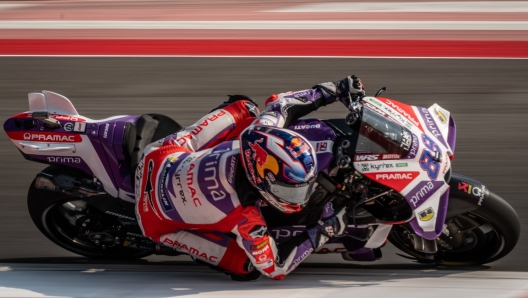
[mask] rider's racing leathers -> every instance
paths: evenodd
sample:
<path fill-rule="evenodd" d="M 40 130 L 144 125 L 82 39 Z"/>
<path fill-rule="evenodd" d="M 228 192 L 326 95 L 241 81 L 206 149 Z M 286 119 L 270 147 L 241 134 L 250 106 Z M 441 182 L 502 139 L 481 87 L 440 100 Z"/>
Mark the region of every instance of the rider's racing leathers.
<path fill-rule="evenodd" d="M 325 241 L 314 241 L 314 237 L 307 231 L 280 245 L 268 234 L 266 224 L 259 209 L 260 197 L 251 186 L 239 161 L 240 154 L 238 140 L 232 140 L 255 119 L 252 124 L 280 127 L 288 127 L 291 122 L 335 100 L 336 96 L 321 88 L 316 88 L 296 92 L 291 92 L 274 95 L 266 101 L 266 109 L 260 115 L 257 107 L 249 100 L 239 100 L 214 110 L 190 126 L 181 131 L 149 145 L 145 150 L 136 172 L 135 188 L 137 201 L 136 213 L 144 235 L 159 243 L 190 255 L 197 259 L 222 268 L 236 274 L 247 274 L 256 267 L 261 273 L 275 279 L 281 279 Z"/>

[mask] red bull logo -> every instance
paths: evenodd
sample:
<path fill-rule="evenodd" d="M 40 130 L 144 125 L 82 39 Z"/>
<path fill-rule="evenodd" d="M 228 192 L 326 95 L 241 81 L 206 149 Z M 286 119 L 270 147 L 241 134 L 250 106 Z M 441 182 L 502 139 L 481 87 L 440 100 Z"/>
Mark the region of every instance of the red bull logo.
<path fill-rule="evenodd" d="M 277 160 L 272 156 L 269 155 L 259 144 L 263 142 L 263 138 L 252 143 L 248 142 L 248 146 L 249 145 L 253 152 L 252 158 L 256 161 L 256 165 L 257 171 L 260 177 L 264 178 L 264 171 L 267 170 L 271 171 L 274 175 L 278 175 L 279 168 Z"/>
<path fill-rule="evenodd" d="M 296 158 L 300 156 L 305 152 L 309 150 L 309 146 L 303 142 L 303 140 L 299 138 L 293 138 L 290 143 L 289 147 L 288 148 L 293 157 Z"/>

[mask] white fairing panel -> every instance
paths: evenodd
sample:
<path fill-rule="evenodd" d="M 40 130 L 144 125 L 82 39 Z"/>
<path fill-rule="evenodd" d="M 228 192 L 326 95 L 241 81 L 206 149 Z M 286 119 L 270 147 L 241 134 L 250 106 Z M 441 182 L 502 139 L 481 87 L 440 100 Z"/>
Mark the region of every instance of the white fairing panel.
<path fill-rule="evenodd" d="M 62 95 L 49 91 L 42 91 L 42 94 L 44 94 L 46 102 L 46 107 L 48 111 L 52 114 L 66 115 L 75 116 L 79 115 L 75 108 L 69 99 Z"/>
<path fill-rule="evenodd" d="M 29 93 L 28 96 L 29 106 L 29 110 L 32 111 L 43 111 L 47 110 L 45 97 L 44 94 L 40 93 Z"/>

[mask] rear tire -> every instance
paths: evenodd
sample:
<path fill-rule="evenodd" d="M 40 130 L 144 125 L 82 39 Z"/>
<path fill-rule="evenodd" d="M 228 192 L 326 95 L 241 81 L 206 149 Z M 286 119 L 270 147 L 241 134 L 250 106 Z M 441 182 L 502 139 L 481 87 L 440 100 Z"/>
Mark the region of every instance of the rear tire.
<path fill-rule="evenodd" d="M 459 219 L 472 221 L 478 223 L 478 227 L 466 232 L 466 236 L 468 243 L 461 247 L 453 249 L 439 246 L 437 241 L 438 249 L 437 253 L 433 255 L 435 262 L 439 264 L 456 266 L 465 265 L 478 265 L 492 262 L 500 259 L 508 254 L 514 248 L 518 241 L 520 234 L 520 223 L 517 215 L 514 209 L 504 200 L 496 194 L 489 192 L 489 195 L 485 198 L 481 207 L 473 211 L 454 216 L 446 221 Z M 416 258 L 420 262 L 431 262 L 431 256 L 414 250 L 414 246 L 407 236 L 413 230 L 407 225 L 395 226 L 389 236 L 389 241 L 398 248 L 404 252 Z"/>
<path fill-rule="evenodd" d="M 64 194 L 36 188 L 34 179 L 28 193 L 28 209 L 33 222 L 44 235 L 53 242 L 63 248 L 74 253 L 87 257 L 97 259 L 107 259 L 130 260 L 142 258 L 152 254 L 148 251 L 135 249 L 123 246 L 108 247 L 104 248 L 96 245 L 90 241 L 79 237 L 78 228 L 73 224 L 65 211 L 65 203 L 75 201 L 79 201 L 79 198 L 70 196 Z M 64 174 L 76 177 L 83 177 L 87 175 L 82 172 L 72 169 L 56 167 L 48 167 L 41 172 L 53 175 Z M 108 216 L 104 219 L 110 221 L 115 219 Z M 75 216 L 84 216 L 81 212 Z"/>

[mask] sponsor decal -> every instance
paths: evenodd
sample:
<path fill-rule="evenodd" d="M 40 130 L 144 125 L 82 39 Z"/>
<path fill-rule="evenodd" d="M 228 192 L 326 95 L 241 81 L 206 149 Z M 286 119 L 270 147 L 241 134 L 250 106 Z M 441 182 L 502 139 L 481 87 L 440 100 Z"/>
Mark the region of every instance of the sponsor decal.
<path fill-rule="evenodd" d="M 255 175 L 255 170 L 252 163 L 251 151 L 250 149 L 246 149 L 244 152 L 244 157 L 246 161 L 247 168 L 252 180 L 255 184 L 260 184 L 262 181 L 259 177 Z"/>
<path fill-rule="evenodd" d="M 135 174 L 135 197 L 137 198 L 141 198 L 141 184 L 143 176 L 144 162 L 144 158 L 142 158 L 138 164 Z"/>
<path fill-rule="evenodd" d="M 321 125 L 319 124 L 311 124 L 309 125 L 295 125 L 294 128 L 295 130 L 304 129 L 317 129 L 321 127 Z"/>
<path fill-rule="evenodd" d="M 188 140 L 194 139 L 192 138 L 196 136 L 202 131 L 204 127 L 206 127 L 213 122 L 214 122 L 224 115 L 226 115 L 226 111 L 221 109 L 219 113 L 214 114 L 210 117 L 205 118 L 205 120 L 201 123 L 200 123 L 191 131 L 188 134 L 184 135 L 176 140 L 176 144 L 182 146 L 187 143 L 187 139 Z"/>
<path fill-rule="evenodd" d="M 261 266 L 258 267 L 262 268 L 266 268 L 270 267 L 273 263 L 272 261 L 267 254 L 262 254 L 257 257 L 256 258 L 256 263 Z M 261 265 L 264 264 L 266 265 Z"/>
<path fill-rule="evenodd" d="M 263 138 L 254 142 L 255 143 L 247 142 L 253 153 L 251 158 L 256 161 L 256 168 L 257 172 L 261 178 L 265 178 L 265 174 L 264 171 L 267 170 L 271 171 L 274 175 L 278 175 L 279 167 L 277 160 L 272 156 L 268 154 L 266 150 L 263 149 L 260 145 L 264 140 Z M 250 175 L 252 167 L 249 167 Z M 248 164 L 252 164 L 249 161 Z M 292 139 L 292 144 L 294 141 Z M 259 181 L 255 183 L 260 183 Z M 301 142 L 299 138 L 300 143 Z"/>
<path fill-rule="evenodd" d="M 110 127 L 109 123 L 106 123 L 104 130 L 103 137 L 103 138 L 107 138 L 108 135 L 109 125 Z"/>
<path fill-rule="evenodd" d="M 411 133 L 405 130 L 404 129 L 402 133 L 402 137 L 401 148 L 402 148 L 408 152 L 412 144 L 412 138 Z"/>
<path fill-rule="evenodd" d="M 297 158 L 310 149 L 310 147 L 304 142 L 299 138 L 292 138 L 292 139 L 288 148 L 289 151 L 291 155 L 295 158 Z"/>
<path fill-rule="evenodd" d="M 236 168 L 236 162 L 237 160 L 235 156 L 231 156 L 233 157 L 230 157 L 229 171 L 227 177 L 227 179 L 230 184 L 233 184 L 234 182 L 234 176 Z"/>
<path fill-rule="evenodd" d="M 252 238 L 261 238 L 265 235 L 267 231 L 267 226 L 257 225 L 249 232 L 249 236 Z"/>
<path fill-rule="evenodd" d="M 362 172 L 365 172 L 370 170 L 370 164 L 366 163 L 361 163 L 360 166 L 361 164 L 361 168 Z"/>
<path fill-rule="evenodd" d="M 435 214 L 432 208 L 430 207 L 426 209 L 419 212 L 418 211 L 419 219 L 422 221 L 428 221 L 433 218 L 434 214 Z"/>
<path fill-rule="evenodd" d="M 265 118 L 269 116 L 264 116 L 261 118 L 259 118 L 255 124 L 257 124 L 267 126 L 273 126 L 275 123 L 276 119 L 274 119 L 272 120 Z"/>
<path fill-rule="evenodd" d="M 384 106 L 378 101 L 372 98 L 368 98 L 368 101 L 380 107 Z"/>
<path fill-rule="evenodd" d="M 74 128 L 73 131 L 78 132 L 85 132 L 86 130 L 86 123 L 82 122 L 78 122 L 74 124 Z"/>
<path fill-rule="evenodd" d="M 186 205 L 187 200 L 186 199 L 185 193 L 183 189 L 183 186 L 181 182 L 181 172 L 184 166 L 185 165 L 189 163 L 194 159 L 190 158 L 187 158 L 182 161 L 182 162 L 178 167 L 174 175 L 174 180 L 176 181 L 176 185 L 179 189 L 178 193 L 183 204 L 184 205 Z"/>
<path fill-rule="evenodd" d="M 64 127 L 64 130 L 68 131 L 72 131 L 74 128 L 74 124 L 70 122 L 66 123 L 65 123 L 63 127 Z"/>
<path fill-rule="evenodd" d="M 398 154 L 356 154 L 354 158 L 354 161 L 367 161 L 386 160 L 390 160 L 399 159 L 402 157 Z"/>
<path fill-rule="evenodd" d="M 225 191 L 221 187 L 221 183 L 218 182 L 219 176 L 218 165 L 220 157 L 222 156 L 221 153 L 214 153 L 206 156 L 203 160 L 201 164 L 203 167 L 203 176 L 204 181 L 199 180 L 199 186 L 206 187 L 209 192 L 213 198 L 214 201 L 218 201 L 224 199 L 227 195 Z"/>
<path fill-rule="evenodd" d="M 60 163 L 64 163 L 79 164 L 82 162 L 81 158 L 77 157 L 63 157 L 59 156 L 53 157 L 54 156 L 50 156 L 48 157 L 47 158 L 48 162 Z"/>
<path fill-rule="evenodd" d="M 291 266 L 293 267 L 291 268 L 296 268 L 299 264 L 313 252 L 313 248 L 310 248 L 310 249 L 303 252 L 299 257 L 295 258 Z"/>
<path fill-rule="evenodd" d="M 354 158 L 354 161 L 372 161 L 381 159 L 379 154 L 373 154 L 375 155 L 369 154 L 356 154 Z"/>
<path fill-rule="evenodd" d="M 435 190 L 443 185 L 445 183 L 442 181 L 422 181 L 405 196 L 408 198 L 409 203 L 413 204 L 413 209 L 419 206 L 434 194 Z"/>
<path fill-rule="evenodd" d="M 54 142 L 61 143 L 69 143 L 82 142 L 82 137 L 77 134 L 58 133 L 50 132 L 7 132 L 9 138 L 16 140 L 21 140 L 39 142 L 56 143 Z"/>
<path fill-rule="evenodd" d="M 257 250 L 252 251 L 251 254 L 251 255 L 256 256 L 260 255 L 266 252 L 270 249 L 269 245 L 267 245 L 262 248 Z"/>
<path fill-rule="evenodd" d="M 275 229 L 271 230 L 272 235 L 274 232 L 274 237 L 272 237 L 276 240 L 282 238 L 287 238 L 291 236 L 292 237 L 296 236 L 302 233 L 305 230 L 297 230 L 291 231 L 287 229 Z"/>
<path fill-rule="evenodd" d="M 415 158 L 418 152 L 419 146 L 419 141 L 417 137 L 413 134 L 412 140 L 412 144 L 408 154 L 406 158 L 408 159 L 412 159 Z"/>
<path fill-rule="evenodd" d="M 264 112 L 259 115 L 262 116 L 270 116 L 274 118 L 278 117 L 278 116 L 277 112 L 273 111 L 264 111 Z"/>
<path fill-rule="evenodd" d="M 408 163 L 396 163 L 396 167 L 407 167 L 408 165 Z"/>
<path fill-rule="evenodd" d="M 410 171 L 408 172 L 400 172 L 366 173 L 364 175 L 371 179 L 375 180 L 380 183 L 393 189 L 398 192 L 400 192 L 408 185 L 417 177 L 419 176 L 419 171 Z"/>
<path fill-rule="evenodd" d="M 250 248 L 252 250 L 257 250 L 261 249 L 269 243 L 269 239 L 265 239 L 264 241 L 259 244 L 255 245 L 251 245 Z"/>
<path fill-rule="evenodd" d="M 246 102 L 245 105 L 247 110 L 249 111 L 250 115 L 251 116 L 255 117 L 259 115 L 259 111 L 256 106 L 252 103 L 250 102 Z"/>
<path fill-rule="evenodd" d="M 215 264 L 219 263 L 218 262 L 218 257 L 211 255 L 208 256 L 205 252 L 202 252 L 198 249 L 186 244 L 178 242 L 177 240 L 172 240 L 168 238 L 163 239 L 163 244 L 170 246 L 177 249 L 177 250 L 182 251 L 187 253 L 214 263 Z"/>
<path fill-rule="evenodd" d="M 308 97 L 310 94 L 308 90 L 304 91 L 301 91 L 293 93 L 293 97 L 298 100 L 304 103 L 307 103 L 309 101 Z"/>
<path fill-rule="evenodd" d="M 194 187 L 192 187 L 192 186 L 194 182 L 194 173 L 191 171 L 195 168 L 194 164 L 190 164 L 189 168 L 186 175 L 186 179 L 187 185 L 191 193 L 191 196 L 195 207 L 202 206 L 201 201 L 200 202 L 199 198 L 195 197 L 196 193 L 196 191 Z"/>
<path fill-rule="evenodd" d="M 376 177 L 377 180 L 383 180 L 402 179 L 408 179 L 412 180 L 413 178 L 413 177 L 412 173 L 385 173 L 383 174 L 377 174 Z"/>
<path fill-rule="evenodd" d="M 327 150 L 328 143 L 326 142 L 319 142 L 317 143 L 316 144 L 316 152 L 326 152 Z"/>
<path fill-rule="evenodd" d="M 486 186 L 482 185 L 482 188 L 477 187 L 465 182 L 459 182 L 458 186 L 458 190 L 462 191 L 468 194 L 478 197 L 479 199 L 478 205 L 480 206 L 482 203 L 484 199 L 485 193 L 485 187 Z"/>
<path fill-rule="evenodd" d="M 82 118 L 73 116 L 63 115 L 51 115 L 51 117 L 57 120 L 71 121 L 78 122 L 85 122 L 86 120 Z"/>
<path fill-rule="evenodd" d="M 168 157 L 165 164 L 164 173 L 162 174 L 160 182 L 158 186 L 159 187 L 158 192 L 159 190 L 162 206 L 162 207 L 166 213 L 167 212 L 174 210 L 174 207 L 170 199 L 170 198 L 167 197 L 166 192 L 166 183 L 169 172 L 171 168 L 178 159 L 179 158 L 173 157 Z"/>
<path fill-rule="evenodd" d="M 389 99 L 385 99 L 385 103 L 392 108 L 402 115 L 413 124 L 421 130 L 423 131 L 419 122 L 416 118 L 416 116 L 411 106 L 406 105 L 396 101 L 393 101 Z"/>
<path fill-rule="evenodd" d="M 153 160 L 149 160 L 148 167 L 147 182 L 146 180 L 145 187 L 143 193 L 147 196 L 148 200 L 148 203 L 153 210 L 154 211 L 155 211 L 152 198 L 152 194 L 153 188 L 151 179 L 154 166 L 154 164 Z M 144 199 L 143 206 L 143 210 L 148 213 L 148 206 L 146 201 Z"/>
<path fill-rule="evenodd" d="M 426 124 L 426 126 L 430 132 L 432 134 L 437 138 L 439 139 L 442 138 L 440 131 L 432 117 L 432 116 L 429 112 L 429 110 L 425 108 L 421 108 L 420 110 L 422 114 L 424 120 Z"/>
<path fill-rule="evenodd" d="M 440 123 L 445 124 L 447 122 L 447 118 L 446 117 L 441 111 L 436 108 L 434 108 L 433 111 L 435 114 Z"/>
<path fill-rule="evenodd" d="M 374 170 L 387 169 L 393 168 L 393 165 L 391 164 L 387 164 L 383 162 L 383 163 L 374 164 L 370 164 L 370 169 Z"/>

